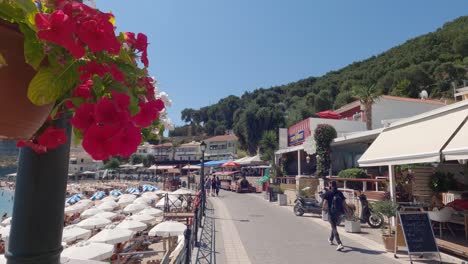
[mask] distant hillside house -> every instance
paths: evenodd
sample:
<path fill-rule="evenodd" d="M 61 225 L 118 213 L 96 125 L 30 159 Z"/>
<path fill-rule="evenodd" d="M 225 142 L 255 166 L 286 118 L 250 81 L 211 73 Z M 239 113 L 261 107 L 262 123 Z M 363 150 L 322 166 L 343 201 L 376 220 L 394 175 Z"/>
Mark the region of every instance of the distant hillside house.
<path fill-rule="evenodd" d="M 235 159 L 237 156 L 237 152 L 238 140 L 237 136 L 233 135 L 221 135 L 219 136 L 215 136 L 204 140 L 207 145 L 205 156 L 206 156 L 206 159 L 212 160 L 216 160 Z"/>
<path fill-rule="evenodd" d="M 83 151 L 84 152 L 78 152 L 70 153 L 69 172 L 71 174 L 73 174 L 88 171 L 93 171 L 93 172 L 97 171 L 103 167 L 103 162 L 101 161 L 96 161 L 92 159 L 90 155 Z"/>
<path fill-rule="evenodd" d="M 166 143 L 157 145 L 151 145 L 149 152 L 149 154 L 152 154 L 155 158 L 156 161 L 167 161 L 172 160 L 173 156 L 173 144 L 169 142 L 170 143 Z"/>
<path fill-rule="evenodd" d="M 177 161 L 189 161 L 200 160 L 202 155 L 200 147 L 200 142 L 192 141 L 193 142 L 183 144 L 178 147 L 177 148 L 176 146 L 174 159 Z"/>
<path fill-rule="evenodd" d="M 376 100 L 372 107 L 372 128 L 375 129 L 384 127 L 389 122 L 423 113 L 446 105 L 446 103 L 438 100 L 424 99 L 419 99 L 384 95 Z M 366 122 L 366 117 L 364 113 L 364 106 L 358 101 L 354 101 L 334 111 L 342 116 L 342 119 Z"/>

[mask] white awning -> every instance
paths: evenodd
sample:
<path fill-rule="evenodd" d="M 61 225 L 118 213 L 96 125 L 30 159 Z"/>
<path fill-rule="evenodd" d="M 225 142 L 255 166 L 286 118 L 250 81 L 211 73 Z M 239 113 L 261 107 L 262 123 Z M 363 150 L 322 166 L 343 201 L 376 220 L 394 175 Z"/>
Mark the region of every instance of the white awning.
<path fill-rule="evenodd" d="M 304 148 L 304 146 L 302 145 L 297 145 L 299 146 L 294 146 L 282 149 L 279 150 L 274 153 L 277 154 L 281 154 L 285 153 L 294 152 L 299 150 L 303 150 Z"/>
<path fill-rule="evenodd" d="M 362 156 L 358 161 L 360 166 L 379 166 L 423 163 L 436 162 L 440 162 L 441 151 L 445 145 L 460 126 L 468 115 L 468 100 L 443 107 L 409 118 L 394 123 L 383 131 Z"/>
<path fill-rule="evenodd" d="M 151 166 L 147 169 L 152 170 L 166 170 L 175 168 L 175 166 L 165 165 L 156 166 L 158 165 L 153 165 Z"/>
<path fill-rule="evenodd" d="M 467 121 L 464 125 L 458 132 L 444 149 L 442 152 L 445 160 L 467 160 L 468 158 L 468 123 Z"/>

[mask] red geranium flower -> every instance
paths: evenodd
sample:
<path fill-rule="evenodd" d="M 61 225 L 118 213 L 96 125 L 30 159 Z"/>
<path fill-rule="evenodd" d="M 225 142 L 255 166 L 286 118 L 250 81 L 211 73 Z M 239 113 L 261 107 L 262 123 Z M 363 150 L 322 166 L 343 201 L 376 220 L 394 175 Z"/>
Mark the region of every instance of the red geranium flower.
<path fill-rule="evenodd" d="M 92 97 L 91 90 L 91 89 L 93 85 L 93 81 L 91 80 L 87 80 L 86 82 L 81 84 L 76 87 L 74 92 L 73 95 L 75 97 L 79 97 L 85 99 L 89 99 Z"/>
<path fill-rule="evenodd" d="M 18 147 L 29 147 L 34 151 L 37 153 L 42 154 L 40 153 L 45 153 L 47 152 L 47 148 L 44 146 L 42 146 L 33 142 L 32 140 L 29 140 L 25 141 L 18 141 L 16 145 Z"/>
<path fill-rule="evenodd" d="M 117 152 L 120 156 L 124 157 L 128 157 L 132 154 L 136 152 L 138 147 L 141 142 L 142 136 L 140 130 L 132 122 L 128 122 L 122 129 L 119 134 L 117 134 L 113 140 L 117 144 L 113 144 L 114 149 L 113 152 Z"/>
<path fill-rule="evenodd" d="M 112 150 L 117 142 L 116 143 L 115 139 L 121 128 L 118 124 L 108 125 L 99 125 L 95 124 L 90 126 L 87 132 L 84 136 L 82 144 L 83 148 L 96 160 L 105 160 L 118 153 Z"/>
<path fill-rule="evenodd" d="M 110 73 L 115 80 L 120 82 L 123 83 L 125 82 L 125 75 L 119 70 L 115 64 L 111 63 L 110 64 L 108 69 Z"/>
<path fill-rule="evenodd" d="M 95 123 L 95 105 L 93 104 L 85 103 L 83 104 L 82 104 L 76 109 L 75 114 L 71 120 L 70 121 L 71 124 L 76 128 L 85 132 L 91 125 Z"/>
<path fill-rule="evenodd" d="M 57 147 L 63 144 L 67 141 L 67 137 L 64 129 L 61 129 L 52 127 L 48 127 L 39 137 L 38 140 L 38 144 L 47 148 L 48 149 L 52 149 Z"/>
<path fill-rule="evenodd" d="M 35 17 L 36 26 L 38 27 L 39 31 L 37 35 L 39 39 L 46 40 L 57 44 L 65 48 L 77 59 L 82 57 L 85 55 L 85 51 L 81 44 L 74 36 L 76 29 L 75 25 L 68 15 L 66 15 L 62 10 L 58 10 L 49 15 L 37 13 Z"/>
<path fill-rule="evenodd" d="M 148 102 L 145 102 L 147 103 L 141 102 L 139 103 L 140 111 L 136 115 L 132 117 L 132 121 L 137 125 L 141 127 L 146 127 L 150 126 L 153 121 L 157 119 L 159 115 L 158 104 L 156 101 L 152 101 Z"/>
<path fill-rule="evenodd" d="M 78 36 L 80 40 L 87 44 L 91 51 L 95 52 L 106 51 L 112 54 L 116 55 L 120 52 L 121 45 L 115 35 L 113 25 L 109 21 L 109 15 L 101 13 L 95 16 L 91 19 L 84 20 L 80 25 L 78 29 Z"/>
<path fill-rule="evenodd" d="M 95 118 L 96 122 L 103 125 L 107 125 L 120 124 L 128 122 L 130 115 L 129 110 L 124 108 L 120 107 L 120 105 L 110 99 L 106 97 L 102 97 L 98 102 L 95 109 Z"/>
<path fill-rule="evenodd" d="M 104 77 L 108 70 L 106 66 L 98 63 L 95 61 L 89 61 L 88 63 L 79 67 L 78 66 L 78 71 L 81 73 L 80 78 L 81 81 L 85 81 L 92 78 L 94 75 L 98 75 L 100 77 Z"/>

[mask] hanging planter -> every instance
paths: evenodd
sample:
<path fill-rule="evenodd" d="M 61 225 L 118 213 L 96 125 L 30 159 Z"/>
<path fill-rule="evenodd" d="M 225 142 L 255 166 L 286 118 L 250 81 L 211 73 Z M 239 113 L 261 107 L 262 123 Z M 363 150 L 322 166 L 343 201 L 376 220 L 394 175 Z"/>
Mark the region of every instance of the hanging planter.
<path fill-rule="evenodd" d="M 145 34 L 129 32 L 115 33 L 115 19 L 112 13 L 106 13 L 78 1 L 68 0 L 56 0 L 52 1 L 40 0 L 4 1 L 0 0 L 0 91 L 0 139 L 16 139 L 18 147 L 29 147 L 38 153 L 44 153 L 67 142 L 66 130 L 56 126 L 56 120 L 63 115 L 68 116 L 77 143 L 81 141 L 84 149 L 96 160 L 105 160 L 117 155 L 127 158 L 136 151 L 142 140 L 156 137 L 164 131 L 165 108 L 171 104 L 166 94 L 158 92 L 155 86 L 156 80 L 148 75 L 148 41 Z"/>
<path fill-rule="evenodd" d="M 15 140 L 31 138 L 35 132 L 39 129 L 47 118 L 52 109 L 53 104 L 49 104 L 41 106 L 34 105 L 27 97 L 27 92 L 29 84 L 36 72 L 30 65 L 25 62 L 24 51 L 24 38 L 22 33 L 12 24 L 0 19 L 0 54 L 4 57 L 0 63 L 0 139 L 8 139 Z"/>

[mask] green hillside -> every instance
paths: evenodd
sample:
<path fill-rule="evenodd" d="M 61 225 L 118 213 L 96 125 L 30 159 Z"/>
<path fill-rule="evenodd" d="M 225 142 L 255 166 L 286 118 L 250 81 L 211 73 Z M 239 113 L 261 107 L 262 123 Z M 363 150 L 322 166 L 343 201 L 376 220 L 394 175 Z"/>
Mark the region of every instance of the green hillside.
<path fill-rule="evenodd" d="M 381 54 L 362 61 L 353 63 L 339 70 L 330 72 L 320 77 L 311 77 L 284 85 L 257 89 L 252 92 L 246 92 L 241 97 L 231 96 L 221 99 L 218 103 L 198 109 L 183 109 L 181 118 L 191 126 L 179 127 L 171 135 L 187 135 L 189 128 L 192 135 L 204 133 L 208 135 L 223 134 L 226 129 L 233 129 L 239 138 L 243 148 L 252 153 L 256 151 L 260 140 L 265 131 L 272 130 L 276 131 L 278 127 L 284 127 L 313 115 L 320 110 L 335 109 L 353 100 L 351 88 L 357 85 L 375 85 L 381 93 L 416 98 L 423 89 L 427 90 L 431 98 L 453 98 L 453 85 L 460 85 L 467 75 L 468 59 L 468 16 L 464 16 L 446 24 L 436 31 L 412 39 Z"/>

